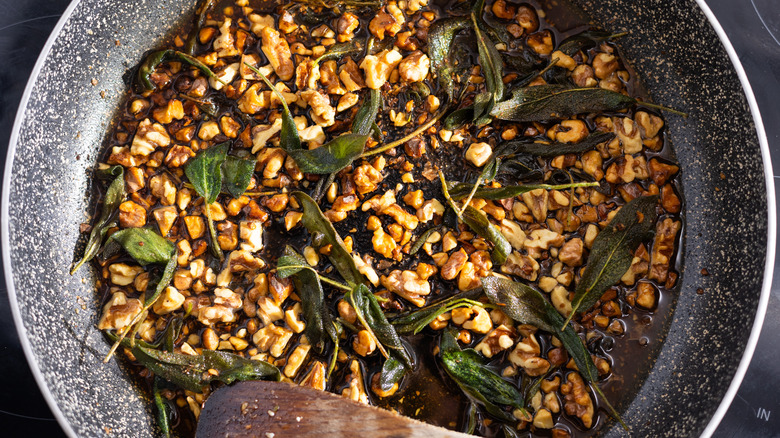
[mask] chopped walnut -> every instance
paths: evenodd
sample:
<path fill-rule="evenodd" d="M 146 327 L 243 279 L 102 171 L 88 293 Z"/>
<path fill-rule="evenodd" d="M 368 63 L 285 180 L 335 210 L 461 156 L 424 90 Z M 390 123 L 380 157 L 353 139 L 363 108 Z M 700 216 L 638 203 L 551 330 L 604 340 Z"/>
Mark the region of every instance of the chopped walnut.
<path fill-rule="evenodd" d="M 350 363 L 349 369 L 350 373 L 346 378 L 348 385 L 345 389 L 342 390 L 342 396 L 357 402 L 365 404 L 369 404 L 368 396 L 366 392 L 362 369 L 360 363 L 356 360 L 353 359 Z"/>
<path fill-rule="evenodd" d="M 167 147 L 170 143 L 170 138 L 164 127 L 161 124 L 155 123 L 148 119 L 144 119 L 138 126 L 130 148 L 130 152 L 135 155 L 148 156 L 158 148 Z"/>
<path fill-rule="evenodd" d="M 511 325 L 511 319 L 509 327 L 502 324 L 495 328 L 476 345 L 475 350 L 481 353 L 487 358 L 491 358 L 502 351 L 509 349 L 514 345 L 516 336 L 517 336 Z"/>
<path fill-rule="evenodd" d="M 382 285 L 392 292 L 406 299 L 418 307 L 424 306 L 425 302 L 425 296 L 429 295 L 431 291 L 430 284 L 425 280 L 421 279 L 417 273 L 413 271 L 406 271 L 394 270 L 387 276 L 383 276 L 379 279 Z"/>
<path fill-rule="evenodd" d="M 133 201 L 126 201 L 119 205 L 119 218 L 120 226 L 124 228 L 134 228 L 143 227 L 146 223 L 146 209 L 142 206 Z"/>
<path fill-rule="evenodd" d="M 319 92 L 314 90 L 308 90 L 301 92 L 301 98 L 309 104 L 312 110 L 311 114 L 312 118 L 316 124 L 323 127 L 332 126 L 335 122 L 335 118 L 336 110 L 331 106 L 328 98 L 324 96 Z"/>
<path fill-rule="evenodd" d="M 286 40 L 275 30 L 269 26 L 264 28 L 259 32 L 262 39 L 262 50 L 268 59 L 271 65 L 279 78 L 284 81 L 290 80 L 293 76 L 295 72 L 295 68 L 289 46 Z"/>
<path fill-rule="evenodd" d="M 530 281 L 535 281 L 538 275 L 539 269 L 539 263 L 535 260 L 527 255 L 523 255 L 515 251 L 513 251 L 507 258 L 506 262 L 500 267 L 503 273 L 515 275 Z"/>
<path fill-rule="evenodd" d="M 402 55 L 396 50 L 385 50 L 375 55 L 366 55 L 359 67 L 365 71 L 365 82 L 368 87 L 372 89 L 380 89 L 389 78 L 390 74 L 402 60 Z"/>
<path fill-rule="evenodd" d="M 226 323 L 234 322 L 237 318 L 236 311 L 242 308 L 242 297 L 227 288 L 216 288 L 214 291 L 214 298 L 211 306 L 199 307 L 197 317 L 202 324 L 209 326 L 219 322 Z"/>
<path fill-rule="evenodd" d="M 103 330 L 121 330 L 128 326 L 133 319 L 141 312 L 142 306 L 140 300 L 133 298 L 128 299 L 124 292 L 116 291 L 108 302 L 103 306 L 103 314 L 98 324 L 98 329 Z"/>
<path fill-rule="evenodd" d="M 575 372 L 571 372 L 566 377 L 566 382 L 561 385 L 561 392 L 565 397 L 564 409 L 567 414 L 577 416 L 586 428 L 591 428 L 594 418 L 594 405 L 589 393 L 587 385 L 579 374 Z"/>
<path fill-rule="evenodd" d="M 407 82 L 419 82 L 425 79 L 429 73 L 430 63 L 428 56 L 421 51 L 417 50 L 412 53 L 402 60 L 398 66 L 398 69 L 401 79 Z"/>
<path fill-rule="evenodd" d="M 265 326 L 257 331 L 253 336 L 252 340 L 260 352 L 269 352 L 274 357 L 279 357 L 283 354 L 286 347 L 293 335 L 292 331 L 276 325 L 272 324 Z"/>
<path fill-rule="evenodd" d="M 526 329 L 522 339 L 510 354 L 509 359 L 515 366 L 522 367 L 528 375 L 535 377 L 545 374 L 550 369 L 550 362 L 540 356 L 541 352 L 540 346 L 530 326 L 522 326 Z"/>
<path fill-rule="evenodd" d="M 656 233 L 653 245 L 650 266 L 650 270 L 648 278 L 662 282 L 666 282 L 672 257 L 674 252 L 676 236 L 681 227 L 681 222 L 666 217 L 663 221 L 659 221 L 656 227 Z"/>
<path fill-rule="evenodd" d="M 542 251 L 547 250 L 553 247 L 560 247 L 564 242 L 564 238 L 560 233 L 545 229 L 532 230 L 528 237 L 524 242 L 525 247 L 531 257 L 536 258 L 540 257 Z"/>

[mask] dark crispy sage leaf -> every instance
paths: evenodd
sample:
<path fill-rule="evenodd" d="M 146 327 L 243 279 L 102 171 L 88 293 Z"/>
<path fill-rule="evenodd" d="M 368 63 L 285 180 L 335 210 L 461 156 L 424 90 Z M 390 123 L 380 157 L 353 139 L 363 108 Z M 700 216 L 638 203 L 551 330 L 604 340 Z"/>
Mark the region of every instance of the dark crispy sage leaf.
<path fill-rule="evenodd" d="M 167 399 L 162 395 L 162 391 L 160 387 L 160 379 L 155 376 L 153 387 L 153 395 L 157 416 L 157 423 L 161 430 L 164 437 L 169 438 L 171 435 L 170 424 L 170 420 L 172 412 L 172 409 Z"/>
<path fill-rule="evenodd" d="M 380 90 L 370 89 L 366 96 L 364 101 L 356 113 L 351 129 L 352 133 L 356 134 L 367 135 L 371 133 L 382 102 L 381 94 Z"/>
<path fill-rule="evenodd" d="M 485 123 L 483 116 L 490 114 L 494 105 L 502 100 L 504 96 L 503 69 L 503 61 L 491 38 L 484 32 L 481 26 L 484 7 L 484 0 L 479 0 L 474 4 L 474 9 L 471 14 L 471 21 L 477 40 L 480 67 L 485 78 L 485 82 L 488 95 L 477 99 L 474 106 L 474 118 L 478 126 Z"/>
<path fill-rule="evenodd" d="M 331 315 L 325 304 L 324 292 L 318 275 L 310 266 L 306 260 L 291 247 L 287 246 L 278 261 L 277 274 L 280 278 L 292 277 L 297 293 L 301 299 L 303 315 L 306 322 L 305 333 L 310 342 L 321 354 L 324 350 L 325 344 L 328 337 L 335 342 L 339 339 L 332 321 Z"/>
<path fill-rule="evenodd" d="M 538 55 L 526 47 L 520 52 L 505 52 L 503 58 L 509 68 L 517 73 L 519 77 L 526 77 L 534 74 L 543 68 L 544 62 Z"/>
<path fill-rule="evenodd" d="M 193 56 L 195 55 L 195 47 L 200 31 L 204 25 L 207 17 L 207 14 L 213 5 L 213 0 L 200 0 L 196 11 L 195 20 L 192 29 L 190 30 L 185 49 L 186 54 Z"/>
<path fill-rule="evenodd" d="M 455 65 L 450 56 L 452 44 L 455 34 L 461 30 L 470 26 L 468 17 L 453 17 L 451 18 L 437 20 L 432 24 L 428 33 L 428 55 L 430 58 L 432 70 L 436 75 L 441 88 L 444 90 L 448 98 L 448 103 L 452 103 L 454 92 L 454 83 L 453 74 L 455 70 Z"/>
<path fill-rule="evenodd" d="M 474 435 L 478 424 L 478 407 L 474 402 L 470 402 L 467 411 L 467 416 L 468 420 L 465 428 L 464 433 L 471 435 Z"/>
<path fill-rule="evenodd" d="M 183 320 L 181 316 L 176 316 L 171 319 L 168 324 L 162 338 L 161 337 L 160 342 L 165 350 L 166 351 L 173 351 L 174 349 L 175 342 L 181 332 L 183 324 Z"/>
<path fill-rule="evenodd" d="M 222 82 L 209 67 L 197 59 L 185 53 L 173 50 L 160 50 L 151 53 L 147 56 L 139 67 L 137 77 L 139 84 L 143 91 L 151 91 L 156 88 L 155 84 L 151 81 L 151 75 L 161 63 L 172 61 L 179 61 L 190 65 L 198 69 L 206 76 Z"/>
<path fill-rule="evenodd" d="M 516 89 L 510 99 L 496 104 L 490 114 L 501 120 L 521 122 L 542 121 L 570 117 L 578 114 L 595 112 L 616 111 L 628 108 L 636 104 L 637 100 L 628 96 L 610 90 L 599 88 L 571 88 L 560 85 L 542 85 Z"/>
<path fill-rule="evenodd" d="M 490 222 L 485 214 L 481 211 L 476 209 L 469 205 L 463 212 L 462 219 L 472 230 L 482 237 L 493 243 L 494 248 L 491 254 L 492 259 L 497 266 L 502 265 L 506 260 L 512 249 L 510 244 L 497 227 Z"/>
<path fill-rule="evenodd" d="M 166 287 L 171 283 L 177 264 L 177 252 L 175 249 L 174 251 L 168 260 L 160 277 L 156 282 L 150 281 L 147 286 L 146 297 L 144 303 L 143 311 L 148 310 L 158 299 Z M 154 292 L 150 294 L 149 293 L 150 286 L 154 286 Z"/>
<path fill-rule="evenodd" d="M 504 146 L 513 153 L 522 153 L 541 157 L 545 158 L 568 154 L 579 154 L 594 148 L 599 144 L 611 141 L 616 136 L 611 131 L 604 133 L 595 133 L 591 134 L 580 142 L 571 144 L 558 142 L 522 141 L 515 141 L 509 142 Z"/>
<path fill-rule="evenodd" d="M 164 352 L 137 346 L 131 350 L 137 361 L 153 372 L 157 376 L 181 388 L 198 393 L 202 392 L 203 387 L 214 381 L 219 381 L 229 384 L 235 381 L 252 380 L 280 380 L 281 374 L 275 366 L 263 361 L 247 359 L 234 354 L 220 351 L 204 350 L 202 354 L 193 356 L 172 352 Z M 218 371 L 216 377 L 207 371 L 211 369 Z"/>
<path fill-rule="evenodd" d="M 482 287 L 484 292 L 493 304 L 498 305 L 505 314 L 514 320 L 522 324 L 530 324 L 550 333 L 556 333 L 559 327 L 553 323 L 557 320 L 562 320 L 561 316 L 540 292 L 528 285 L 493 276 L 483 278 Z"/>
<path fill-rule="evenodd" d="M 253 157 L 246 159 L 231 156 L 227 156 L 222 164 L 222 187 L 235 198 L 240 197 L 246 190 L 250 182 L 255 169 L 256 161 Z"/>
<path fill-rule="evenodd" d="M 363 276 L 358 270 L 352 257 L 345 247 L 343 241 L 334 228 L 332 224 L 323 214 L 319 207 L 314 200 L 305 193 L 296 191 L 291 194 L 302 205 L 304 214 L 302 220 L 303 224 L 311 234 L 315 237 L 321 236 L 322 242 L 314 245 L 321 247 L 328 244 L 332 245 L 328 258 L 351 288 L 364 282 Z"/>
<path fill-rule="evenodd" d="M 386 361 L 383 365 L 380 377 L 380 388 L 384 391 L 390 391 L 394 385 L 399 382 L 406 372 L 404 365 L 399 361 L 392 357 Z"/>
<path fill-rule="evenodd" d="M 557 49 L 567 55 L 572 56 L 581 50 L 588 50 L 601 44 L 602 43 L 611 39 L 625 35 L 627 33 L 619 33 L 615 34 L 608 32 L 597 30 L 588 30 L 567 38 L 561 42 Z"/>
<path fill-rule="evenodd" d="M 474 197 L 479 199 L 494 200 L 508 199 L 536 189 L 555 190 L 561 190 L 582 187 L 598 187 L 600 183 L 594 182 L 582 182 L 580 183 L 574 183 L 558 185 L 538 184 L 524 184 L 494 188 L 481 187 L 476 190 Z M 449 189 L 450 195 L 455 200 L 465 199 L 472 191 L 474 184 L 460 183 Z"/>
<path fill-rule="evenodd" d="M 576 291 L 572 304 L 572 315 L 586 310 L 595 304 L 607 289 L 617 283 L 630 267 L 633 257 L 632 253 L 642 241 L 649 236 L 656 219 L 656 205 L 658 201 L 658 195 L 636 198 L 622 207 L 605 228 L 597 235 L 587 260 L 587 265 L 577 286 Z"/>
<path fill-rule="evenodd" d="M 314 63 L 319 64 L 320 62 L 332 59 L 340 59 L 344 56 L 362 52 L 365 48 L 365 41 L 358 39 L 354 39 L 351 41 L 334 44 L 323 54 L 319 57 L 315 59 Z"/>
<path fill-rule="evenodd" d="M 114 233 L 109 237 L 109 241 L 114 241 L 120 244 L 138 263 L 142 265 L 167 263 L 174 254 L 175 248 L 173 244 L 153 230 L 145 228 L 127 228 Z"/>
<path fill-rule="evenodd" d="M 474 119 L 474 106 L 470 106 L 461 108 L 452 112 L 444 119 L 443 124 L 444 128 L 448 130 L 453 130 Z"/>
<path fill-rule="evenodd" d="M 368 135 L 356 134 L 344 134 L 315 149 L 298 149 L 286 151 L 294 159 L 300 170 L 306 173 L 317 174 L 328 174 L 340 171 L 362 155 Z"/>
<path fill-rule="evenodd" d="M 392 324 L 396 327 L 397 332 L 402 335 L 412 335 L 417 334 L 440 315 L 456 308 L 471 306 L 477 303 L 475 300 L 481 295 L 481 289 L 477 288 L 458 293 L 448 298 L 426 306 L 419 309 L 401 314 L 393 318 Z"/>
<path fill-rule="evenodd" d="M 114 166 L 108 169 L 107 174 L 115 177 L 106 192 L 101 209 L 100 217 L 93 225 L 82 257 L 74 266 L 70 272 L 71 276 L 77 270 L 86 262 L 90 260 L 99 252 L 101 244 L 106 233 L 113 225 L 112 218 L 126 195 L 124 177 L 124 170 L 122 166 Z"/>
<path fill-rule="evenodd" d="M 420 235 L 411 248 L 408 255 L 412 256 L 418 252 L 422 247 L 430 236 L 441 228 L 440 226 L 435 226 L 430 228 Z"/>
<path fill-rule="evenodd" d="M 523 398 L 516 387 L 485 366 L 484 359 L 473 349 L 462 350 L 458 347 L 453 335 L 447 330 L 442 335 L 440 347 L 442 364 L 446 372 L 471 399 L 484 406 L 490 414 L 505 421 L 516 421 L 512 414 L 499 406 L 510 406 L 524 411 Z"/>
<path fill-rule="evenodd" d="M 220 192 L 222 183 L 222 164 L 226 160 L 229 143 L 225 142 L 218 145 L 213 146 L 201 152 L 187 163 L 185 169 L 185 173 L 198 194 L 204 198 L 207 204 L 211 204 L 215 202 Z"/>
<path fill-rule="evenodd" d="M 364 284 L 360 284 L 348 293 L 349 300 L 355 310 L 359 320 L 367 330 L 371 331 L 381 345 L 388 349 L 389 358 L 394 358 L 399 361 L 408 369 L 412 369 L 412 361 L 411 357 L 405 348 L 393 325 L 389 323 L 376 298 Z"/>

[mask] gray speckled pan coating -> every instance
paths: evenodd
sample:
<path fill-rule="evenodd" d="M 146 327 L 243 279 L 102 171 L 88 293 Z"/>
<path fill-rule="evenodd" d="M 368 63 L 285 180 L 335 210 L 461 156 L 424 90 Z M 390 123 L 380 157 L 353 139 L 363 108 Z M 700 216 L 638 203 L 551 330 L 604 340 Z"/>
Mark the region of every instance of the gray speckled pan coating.
<path fill-rule="evenodd" d="M 684 267 L 680 297 L 667 338 L 644 385 L 629 394 L 624 415 L 635 436 L 687 436 L 700 433 L 719 404 L 743 354 L 758 303 L 767 245 L 767 202 L 759 143 L 739 81 L 718 38 L 695 3 L 689 0 L 583 0 L 583 9 L 606 28 L 632 30 L 620 43 L 656 101 L 689 112 L 689 119 L 667 115 L 667 124 L 682 167 L 687 223 L 684 232 Z M 121 75 L 138 61 L 144 51 L 158 45 L 172 25 L 188 15 L 190 1 L 137 0 L 132 7 L 126 0 L 82 0 L 53 45 L 24 112 L 11 175 L 9 237 L 13 283 L 26 335 L 50 395 L 77 436 L 148 436 L 153 432 L 150 405 L 116 362 L 101 364 L 109 347 L 94 327 L 99 311 L 90 269 L 81 269 L 73 278 L 67 273 L 79 235 L 78 224 L 86 220 L 89 188 L 88 175 L 125 88 Z M 624 435 L 614 424 L 605 429 L 607 437 Z M 712 274 L 706 278 L 699 274 L 703 267 Z"/>

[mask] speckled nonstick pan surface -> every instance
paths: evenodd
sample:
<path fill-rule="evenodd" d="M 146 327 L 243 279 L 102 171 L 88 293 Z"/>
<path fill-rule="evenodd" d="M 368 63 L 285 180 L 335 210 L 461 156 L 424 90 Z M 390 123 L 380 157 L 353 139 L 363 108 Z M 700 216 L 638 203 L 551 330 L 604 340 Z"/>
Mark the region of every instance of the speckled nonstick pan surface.
<path fill-rule="evenodd" d="M 577 2 L 598 23 L 606 28 L 632 31 L 619 42 L 655 100 L 690 113 L 688 120 L 667 114 L 667 127 L 682 168 L 682 185 L 686 201 L 679 300 L 664 341 L 650 344 L 661 350 L 643 385 L 628 389 L 620 406 L 634 436 L 692 436 L 704 431 L 735 376 L 756 319 L 762 319 L 761 294 L 767 260 L 771 267 L 774 251 L 766 242 L 774 242 L 773 192 L 767 187 L 760 140 L 739 77 L 713 27 L 693 0 L 584 0 Z M 154 430 L 150 404 L 116 361 L 101 363 L 109 347 L 94 326 L 100 315 L 90 270 L 82 269 L 72 278 L 68 272 L 90 200 L 90 171 L 126 87 L 122 77 L 149 48 L 156 47 L 175 23 L 188 19 L 194 1 L 155 0 L 83 0 L 69 9 L 27 92 L 18 117 L 5 176 L 2 225 L 6 274 L 19 329 L 37 379 L 65 430 L 73 436 L 150 437 Z M 606 436 L 623 436 L 624 432 L 612 423 L 602 430 Z"/>

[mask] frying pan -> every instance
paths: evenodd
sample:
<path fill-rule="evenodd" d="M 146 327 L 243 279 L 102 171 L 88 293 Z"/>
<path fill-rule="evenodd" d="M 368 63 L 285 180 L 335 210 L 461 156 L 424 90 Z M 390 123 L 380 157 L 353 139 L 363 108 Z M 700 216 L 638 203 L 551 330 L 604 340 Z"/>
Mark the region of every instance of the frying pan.
<path fill-rule="evenodd" d="M 732 46 L 702 0 L 580 0 L 574 2 L 601 28 L 631 30 L 619 43 L 655 101 L 689 112 L 690 118 L 667 115 L 667 129 L 682 169 L 681 183 L 685 198 L 679 293 L 664 303 L 675 311 L 653 323 L 662 326 L 647 348 L 652 362 L 638 371 L 640 383 L 623 389 L 617 403 L 634 436 L 686 436 L 711 434 L 734 396 L 755 347 L 769 294 L 775 242 L 774 192 L 767 144 L 754 98 Z M 100 0 L 80 0 L 69 6 L 42 52 L 27 87 L 11 137 L 2 197 L 2 251 L 13 313 L 28 360 L 53 413 L 69 436 L 152 436 L 155 431 L 149 402 L 118 361 L 100 362 L 109 347 L 95 327 L 100 311 L 90 270 L 82 269 L 73 278 L 67 274 L 79 236 L 79 227 L 91 205 L 89 174 L 126 89 L 123 77 L 149 48 L 159 46 L 170 29 L 190 18 L 193 1 L 187 0 Z M 609 424 L 600 431 L 603 436 L 623 436 L 621 427 Z"/>

